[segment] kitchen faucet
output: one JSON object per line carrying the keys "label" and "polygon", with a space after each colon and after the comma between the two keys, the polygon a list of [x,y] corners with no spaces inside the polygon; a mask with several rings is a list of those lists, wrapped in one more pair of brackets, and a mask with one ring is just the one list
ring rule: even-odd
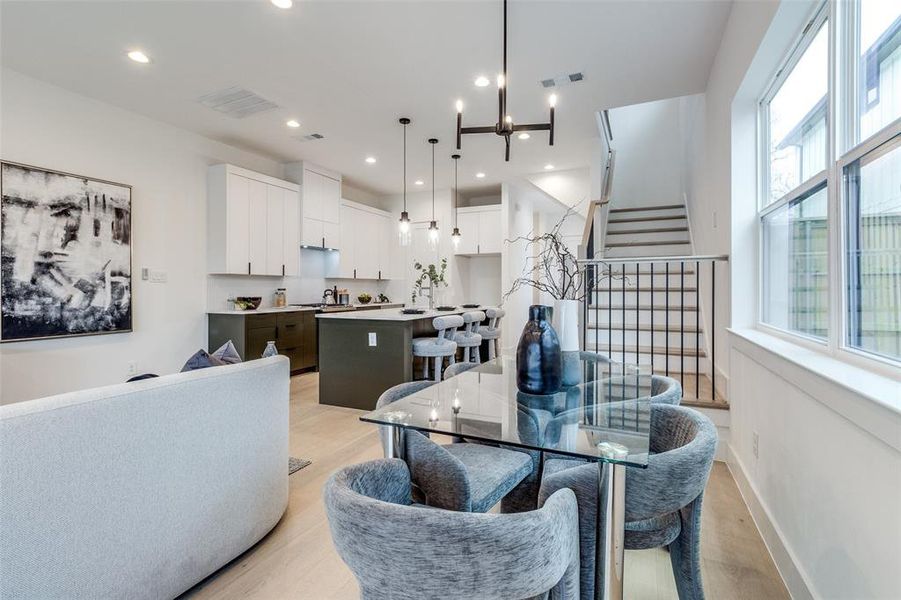
{"label": "kitchen faucet", "polygon": [[[434,282],[430,281],[427,294],[429,301],[429,310],[434,310]],[[420,288],[418,293],[421,296],[426,293],[426,288]]]}

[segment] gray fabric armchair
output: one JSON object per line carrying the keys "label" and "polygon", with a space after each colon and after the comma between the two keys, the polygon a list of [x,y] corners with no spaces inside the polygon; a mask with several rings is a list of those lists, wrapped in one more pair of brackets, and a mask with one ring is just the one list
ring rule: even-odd
{"label": "gray fabric armchair", "polygon": [[[664,404],[651,404],[651,452],[647,469],[626,469],[626,517],[625,545],[627,549],[643,549],[668,546],[674,575],[680,600],[704,600],[700,566],[700,522],[703,494],[715,454],[717,439],[716,428],[706,416],[689,408]],[[603,565],[595,564],[599,518],[603,518],[599,495],[605,492],[599,488],[597,465],[576,460],[556,459],[546,461],[539,496],[539,504],[560,488],[571,488],[579,501],[581,578],[582,598],[592,598],[603,576]]]}
{"label": "gray fabric armchair", "polygon": [[405,462],[395,459],[382,459],[348,467],[333,474],[324,487],[325,505],[333,540],[339,554],[357,578],[363,599],[421,600],[430,598],[500,600],[542,597],[550,589],[552,598],[572,600],[579,596],[579,561],[576,498],[570,490],[562,490],[548,497],[542,509],[526,513],[507,515],[462,513],[411,506],[411,478]]}
{"label": "gray fabric armchair", "polygon": [[[536,473],[534,457],[526,452],[490,445],[463,443],[439,445],[420,432],[406,429],[403,433],[405,461],[409,466],[417,493],[417,499],[430,506],[452,510],[472,512],[485,512],[519,486],[520,482]],[[381,408],[395,401],[433,385],[432,381],[416,381],[397,385],[384,392],[377,402],[376,408]],[[387,438],[391,433],[388,426],[381,426],[382,445],[387,457]]]}
{"label": "gray fabric armchair", "polygon": [[683,390],[681,384],[676,380],[666,376],[656,375],[652,375],[651,380],[651,385],[652,403],[657,403],[679,405],[683,395]]}

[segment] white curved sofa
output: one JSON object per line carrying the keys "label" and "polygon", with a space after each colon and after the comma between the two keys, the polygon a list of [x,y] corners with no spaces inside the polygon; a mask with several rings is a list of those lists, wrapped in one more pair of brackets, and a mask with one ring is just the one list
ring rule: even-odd
{"label": "white curved sofa", "polygon": [[289,360],[280,356],[50,397],[0,407],[0,595],[4,600],[27,599],[174,598],[253,545],[275,526],[286,509],[288,496]]}

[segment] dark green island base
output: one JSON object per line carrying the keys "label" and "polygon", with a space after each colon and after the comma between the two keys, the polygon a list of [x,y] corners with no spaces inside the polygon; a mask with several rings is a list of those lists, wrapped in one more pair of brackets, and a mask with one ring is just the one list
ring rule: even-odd
{"label": "dark green island base", "polygon": [[[435,336],[432,321],[437,315],[458,314],[463,311],[437,313],[433,310],[421,315],[403,315],[397,307],[372,311],[360,311],[317,315],[319,326],[319,403],[365,410],[373,410],[380,395],[391,386],[414,380],[414,365],[412,351],[413,337]],[[375,334],[375,346],[370,345],[370,334]]]}

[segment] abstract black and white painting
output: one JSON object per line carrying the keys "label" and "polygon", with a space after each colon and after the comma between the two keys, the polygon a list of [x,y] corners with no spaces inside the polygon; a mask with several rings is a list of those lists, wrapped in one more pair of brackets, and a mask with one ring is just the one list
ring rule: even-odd
{"label": "abstract black and white painting", "polygon": [[2,342],[132,331],[131,252],[131,186],[123,185],[4,161],[0,166],[0,216],[2,220],[0,243],[0,336]]}

